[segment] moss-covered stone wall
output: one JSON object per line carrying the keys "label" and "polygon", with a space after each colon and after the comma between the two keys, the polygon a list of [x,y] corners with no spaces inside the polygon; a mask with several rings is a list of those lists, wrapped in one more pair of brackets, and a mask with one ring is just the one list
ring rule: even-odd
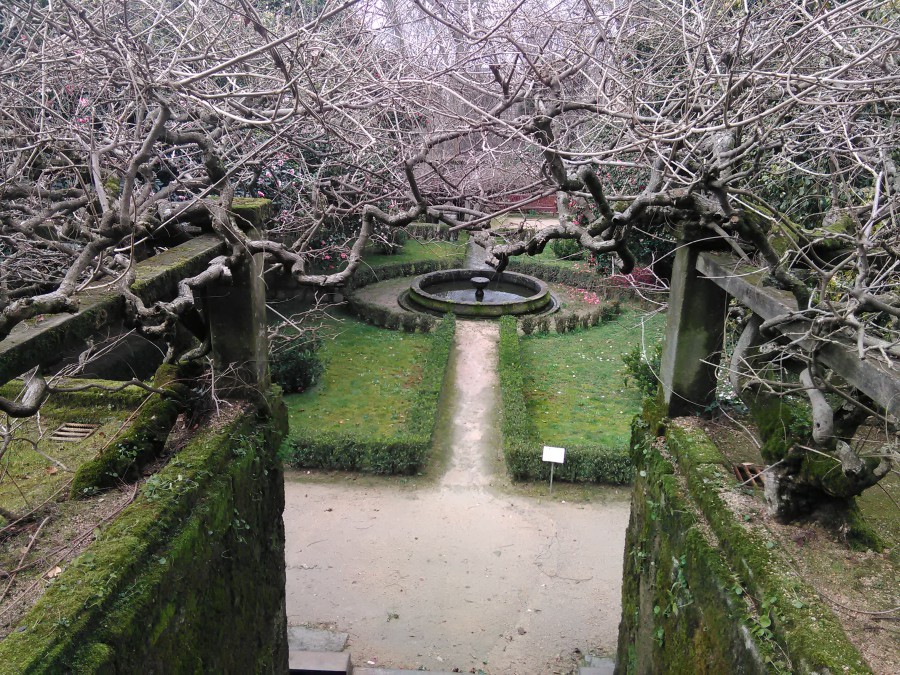
{"label": "moss-covered stone wall", "polygon": [[815,591],[782,564],[777,545],[740,521],[729,507],[726,496],[735,484],[718,449],[690,419],[662,420],[655,404],[651,404],[634,422],[631,451],[636,473],[624,560],[622,609],[616,673],[870,673],[860,653],[852,646],[831,611],[821,603]]}
{"label": "moss-covered stone wall", "polygon": [[282,406],[275,414],[241,413],[225,424],[207,426],[172,457],[166,466],[143,483],[133,503],[101,533],[95,542],[58,576],[14,632],[0,643],[0,673],[287,673],[283,507],[283,470],[275,452],[287,427]]}

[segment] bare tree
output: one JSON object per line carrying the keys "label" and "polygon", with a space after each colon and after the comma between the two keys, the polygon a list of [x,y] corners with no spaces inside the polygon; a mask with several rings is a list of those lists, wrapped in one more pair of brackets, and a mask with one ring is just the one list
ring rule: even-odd
{"label": "bare tree", "polygon": [[[0,338],[29,317],[76,309],[77,289],[96,281],[120,285],[131,301],[134,320],[149,334],[170,336],[178,320],[193,309],[193,289],[223,276],[248,253],[259,252],[305,285],[340,286],[355,272],[368,239],[421,218],[439,219],[456,229],[485,229],[516,200],[562,195],[590,206],[589,219],[567,219],[512,242],[487,235],[487,260],[501,271],[513,256],[538,253],[553,239],[571,239],[597,254],[615,255],[626,272],[634,265],[633,240],[667,231],[687,241],[713,240],[769,274],[773,283],[793,294],[815,344],[850,338],[861,358],[895,364],[898,356],[898,124],[898,32],[889,1],[857,0],[835,5],[791,0],[735,5],[624,0],[460,2],[456,0],[348,0],[342,3],[147,0],[123,3],[59,0],[41,5],[11,0],[0,11],[0,87],[8,104],[0,111],[0,143],[4,172],[0,189]],[[896,464],[896,418],[835,378],[810,349],[771,338],[761,331],[779,357],[747,374],[751,352],[735,361],[740,388],[773,395],[807,393],[817,420],[827,418],[839,397],[850,411],[840,429],[805,439],[855,477],[845,498],[878,481]],[[134,261],[191,233],[196,226],[214,231],[232,246],[231,253],[196,278],[184,281],[180,297],[146,308],[128,290]],[[280,207],[276,226],[261,240],[251,240],[235,222],[230,209],[235,195],[272,197]],[[862,458],[842,445],[859,420],[875,417],[892,440],[875,456]],[[333,269],[314,264],[336,241],[344,257]],[[807,455],[796,444],[780,466],[795,473]],[[619,190],[622,172],[641,182],[634,190]],[[786,377],[771,364],[790,364]],[[742,344],[758,347],[750,333]]]}

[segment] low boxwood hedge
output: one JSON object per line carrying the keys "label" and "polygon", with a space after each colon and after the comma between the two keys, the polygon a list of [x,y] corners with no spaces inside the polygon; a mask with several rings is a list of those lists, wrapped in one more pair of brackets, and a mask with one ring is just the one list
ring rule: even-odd
{"label": "low boxwood hedge", "polygon": [[399,277],[420,275],[440,270],[462,267],[464,263],[464,254],[459,254],[444,258],[385,264],[376,267],[362,266],[358,268],[347,284],[347,292],[375,283]]}
{"label": "low boxwood hedge", "polygon": [[426,333],[432,331],[438,323],[438,319],[429,315],[421,314],[393,308],[374,302],[362,299],[354,294],[347,298],[348,305],[351,311],[369,324],[395,330],[399,328],[406,332],[421,332]]}
{"label": "low boxwood hedge", "polygon": [[294,467],[355,471],[379,474],[412,474],[422,469],[429,455],[436,418],[438,402],[455,330],[455,318],[448,314],[439,323],[433,333],[431,345],[424,363],[422,379],[419,385],[415,402],[410,411],[404,430],[387,438],[364,436],[357,432],[319,431],[312,429],[292,429],[283,447],[283,460]]}
{"label": "low boxwood hedge", "polygon": [[[505,460],[508,472],[515,480],[545,480],[549,478],[550,466],[541,460],[543,444],[529,414],[525,397],[519,338],[514,317],[504,317],[501,321],[499,351],[499,376],[501,391],[501,427]],[[566,462],[554,469],[554,478],[575,482],[592,482],[616,484],[631,483],[633,471],[627,448],[611,448],[598,444],[569,444],[566,448]]]}
{"label": "low boxwood hedge", "polygon": [[450,240],[450,232],[448,224],[440,223],[413,222],[406,226],[405,229],[409,237],[413,238],[420,241],[445,241]]}

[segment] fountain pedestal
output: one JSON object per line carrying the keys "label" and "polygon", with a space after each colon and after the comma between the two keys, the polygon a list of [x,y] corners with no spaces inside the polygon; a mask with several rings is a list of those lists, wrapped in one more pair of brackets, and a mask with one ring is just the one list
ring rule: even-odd
{"label": "fountain pedestal", "polygon": [[471,277],[470,281],[476,290],[475,297],[477,302],[481,302],[484,297],[484,290],[491,281],[486,277],[481,276]]}

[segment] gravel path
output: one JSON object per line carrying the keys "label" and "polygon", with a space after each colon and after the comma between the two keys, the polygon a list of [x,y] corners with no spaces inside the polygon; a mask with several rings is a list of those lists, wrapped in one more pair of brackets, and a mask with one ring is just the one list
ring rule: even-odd
{"label": "gravel path", "polygon": [[498,330],[496,322],[459,322],[452,363],[453,393],[444,404],[451,417],[440,440],[450,443],[446,472],[436,484],[415,488],[403,487],[402,482],[324,481],[305,473],[289,472],[286,485],[287,575],[287,606],[290,623],[322,626],[349,633],[354,664],[468,672],[480,668],[491,675],[572,673],[582,653],[613,653],[619,620],[623,547],[630,506],[621,492],[595,491],[590,502],[576,503],[509,495],[493,483],[490,467],[499,450],[496,356]]}

